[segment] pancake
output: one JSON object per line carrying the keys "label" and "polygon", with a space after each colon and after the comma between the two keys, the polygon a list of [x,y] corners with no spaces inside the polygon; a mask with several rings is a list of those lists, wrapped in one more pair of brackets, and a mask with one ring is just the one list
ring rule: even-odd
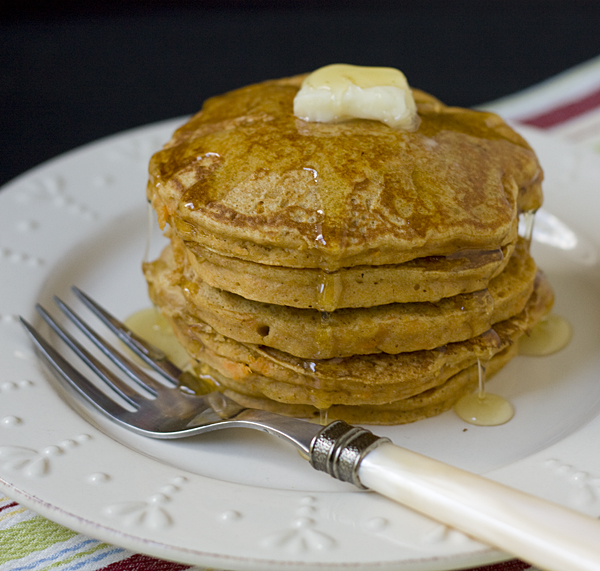
{"label": "pancake", "polygon": [[[553,301],[552,289],[542,273],[538,273],[534,290],[525,308],[517,315],[496,324],[487,332],[462,342],[451,343],[433,350],[401,353],[397,355],[380,354],[350,357],[343,359],[313,360],[300,359],[276,350],[237,342],[216,333],[207,324],[190,327],[176,317],[169,318],[180,342],[195,359],[200,376],[211,375],[236,400],[242,404],[253,402],[255,406],[285,413],[310,417],[325,409],[346,419],[345,414],[352,412],[352,422],[404,422],[402,413],[394,418],[394,413],[410,411],[413,416],[419,408],[433,404],[436,411],[447,410],[461,396],[474,388],[473,371],[478,359],[487,364],[490,376],[517,354],[516,345],[519,338],[550,311]],[[386,412],[378,421],[378,412]]]}
{"label": "pancake", "polygon": [[255,302],[229,292],[211,287],[196,276],[186,264],[187,258],[180,250],[167,247],[159,259],[144,267],[152,301],[161,307],[166,315],[175,315],[193,330],[195,324],[203,322],[209,325],[218,333],[244,343],[259,344],[281,350],[302,358],[323,359],[381,352],[394,354],[425,349],[433,349],[447,343],[464,340],[483,333],[494,324],[520,312],[532,292],[536,268],[524,241],[520,241],[505,270],[492,280],[486,289],[443,299],[436,303],[396,303],[376,307],[338,310],[328,315],[325,333],[323,317],[319,311]]}
{"label": "pancake", "polygon": [[529,238],[517,235],[521,215],[530,218],[542,202],[542,171],[530,145],[496,115],[447,106],[426,93],[413,89],[418,115],[412,130],[396,129],[374,120],[354,119],[332,124],[303,121],[293,115],[293,101],[304,76],[254,84],[210,99],[150,161],[147,195],[170,242],[157,260],[143,265],[151,299],[167,318],[197,373],[241,404],[296,416],[319,417],[325,409],[329,418],[365,423],[405,423],[439,414],[476,386],[478,363],[486,363],[488,378],[516,355],[517,339],[551,309],[553,298],[552,288],[529,254]]}
{"label": "pancake", "polygon": [[494,114],[447,107],[424,93],[413,90],[422,124],[416,132],[396,130],[376,121],[355,120],[337,124],[306,123],[293,116],[292,103],[303,77],[254,84],[208,100],[201,111],[175,133],[169,143],[150,160],[147,194],[163,226],[166,222],[182,240],[200,245],[222,255],[266,265],[334,271],[345,267],[399,264],[416,258],[451,255],[461,250],[497,250],[516,240],[518,212],[535,210],[542,204],[541,171],[536,156],[526,142]]}
{"label": "pancake", "polygon": [[311,268],[290,268],[279,266],[268,266],[216,254],[196,244],[173,237],[172,244],[176,255],[185,255],[193,279],[255,301],[300,308],[310,308],[328,312],[341,308],[378,306],[393,303],[436,301],[459,294],[480,290],[486,287],[489,281],[504,269],[516,244],[511,243],[498,250],[486,251],[461,251],[449,256],[420,258],[401,264],[374,266],[357,266],[332,272]]}
{"label": "pancake", "polygon": [[[386,425],[405,424],[425,419],[446,412],[463,396],[473,392],[478,387],[478,365],[474,364],[454,375],[442,385],[425,391],[415,396],[380,405],[333,405],[325,409],[318,409],[310,405],[296,405],[280,403],[262,396],[254,396],[227,389],[223,392],[243,406],[265,410],[296,417],[319,419],[320,421],[324,418],[329,422],[336,420],[344,420],[348,423]],[[486,364],[486,378],[490,379],[518,353],[518,347],[511,345],[491,358]],[[222,378],[217,372],[216,379]]]}

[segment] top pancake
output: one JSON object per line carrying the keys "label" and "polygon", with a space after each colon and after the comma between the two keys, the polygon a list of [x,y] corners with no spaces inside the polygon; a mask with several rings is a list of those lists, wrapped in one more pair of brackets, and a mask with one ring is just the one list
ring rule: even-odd
{"label": "top pancake", "polygon": [[421,123],[416,131],[395,130],[377,121],[355,120],[337,124],[307,123],[293,116],[293,100],[303,76],[252,85],[208,100],[201,111],[175,133],[169,143],[151,159],[148,193],[162,225],[168,222],[183,240],[200,244],[222,255],[263,264],[296,268],[318,268],[328,271],[360,265],[397,264],[420,257],[450,254],[463,249],[495,250],[516,240],[518,212],[537,209],[541,204],[541,170],[531,147],[496,115],[445,106],[428,94],[413,90]]}

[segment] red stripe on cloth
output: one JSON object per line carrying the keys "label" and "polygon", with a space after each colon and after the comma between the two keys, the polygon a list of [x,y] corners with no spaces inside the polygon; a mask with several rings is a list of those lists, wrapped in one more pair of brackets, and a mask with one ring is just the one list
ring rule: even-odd
{"label": "red stripe on cloth", "polygon": [[531,569],[531,565],[520,560],[515,559],[503,562],[470,569],[468,571],[525,571]]}
{"label": "red stripe on cloth", "polygon": [[[136,554],[122,561],[113,563],[102,569],[101,571],[183,571],[191,567],[188,565],[170,562],[139,554]],[[525,571],[532,568],[530,565],[520,560],[515,559],[503,562],[470,569],[469,571]]]}
{"label": "red stripe on cloth", "polygon": [[17,506],[18,505],[17,502],[11,502],[13,503],[9,503],[1,507],[0,508],[0,512],[6,509]]}
{"label": "red stripe on cloth", "polygon": [[136,554],[124,560],[110,564],[100,571],[182,571],[190,568],[190,566],[154,558],[140,554]]}
{"label": "red stripe on cloth", "polygon": [[571,102],[554,108],[541,114],[519,120],[520,122],[541,128],[550,128],[600,106],[600,89],[599,89],[581,98]]}

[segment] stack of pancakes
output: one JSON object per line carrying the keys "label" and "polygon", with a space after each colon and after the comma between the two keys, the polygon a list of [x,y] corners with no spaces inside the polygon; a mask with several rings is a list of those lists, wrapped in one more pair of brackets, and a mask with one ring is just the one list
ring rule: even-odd
{"label": "stack of pancakes", "polygon": [[410,422],[440,413],[478,385],[477,362],[486,363],[488,378],[516,354],[516,340],[550,310],[553,298],[550,286],[529,255],[528,239],[518,236],[519,215],[534,212],[542,204],[541,170],[532,148],[496,115],[445,106],[424,92],[413,90],[421,122],[416,132],[396,130],[376,121],[356,120],[335,124],[305,122],[293,116],[293,100],[302,80],[302,76],[253,85],[210,99],[151,160],[148,196],[170,241],[158,260],[144,266],[151,299],[169,320],[199,374],[214,379],[224,392],[242,404],[302,417],[317,417],[326,409],[329,419],[388,424]]}

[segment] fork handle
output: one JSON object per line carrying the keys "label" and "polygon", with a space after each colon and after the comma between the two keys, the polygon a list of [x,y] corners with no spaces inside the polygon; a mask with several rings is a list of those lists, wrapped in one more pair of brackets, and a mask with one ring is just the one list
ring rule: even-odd
{"label": "fork handle", "polygon": [[364,486],[476,538],[549,571],[598,571],[600,567],[600,521],[591,517],[498,483],[388,443],[384,443],[363,458],[358,468],[358,477]]}
{"label": "fork handle", "polygon": [[[372,490],[486,543],[549,571],[598,571],[600,567],[600,520],[578,512],[397,446],[361,428],[354,428],[342,422],[329,425],[313,442],[311,460],[314,467],[346,481],[351,481]],[[331,437],[332,431],[339,434],[337,440]],[[328,430],[330,436],[323,439],[322,434]],[[350,469],[354,474],[349,478]]]}

